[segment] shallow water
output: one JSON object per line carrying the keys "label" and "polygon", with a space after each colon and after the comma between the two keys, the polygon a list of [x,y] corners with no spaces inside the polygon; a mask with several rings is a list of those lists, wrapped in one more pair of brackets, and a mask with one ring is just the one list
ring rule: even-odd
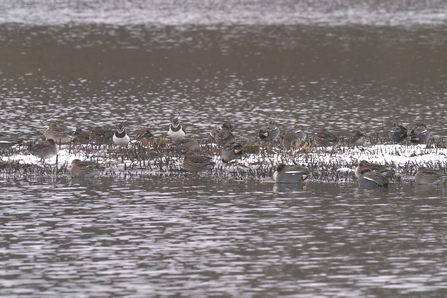
{"label": "shallow water", "polygon": [[[30,139],[40,139],[48,121],[86,129],[96,125],[113,126],[123,119],[131,132],[146,125],[158,136],[165,135],[171,116],[180,116],[190,137],[201,139],[214,127],[227,119],[235,124],[235,135],[252,139],[265,121],[274,118],[283,130],[298,122],[311,134],[324,125],[345,138],[358,125],[370,133],[386,133],[393,120],[411,126],[420,120],[427,122],[434,138],[444,137],[447,55],[445,1],[225,1],[27,1],[0,1],[0,54],[3,60],[0,70],[0,131]],[[316,297],[355,297],[414,296],[435,297],[446,296],[446,188],[415,186],[407,179],[378,190],[359,190],[356,181],[325,183],[313,179],[301,186],[276,185],[265,178],[244,180],[222,179],[200,175],[122,175],[89,179],[72,179],[66,175],[13,177],[0,175],[1,228],[0,294],[8,295],[83,297],[122,296],[148,297],[155,296]]]}
{"label": "shallow water", "polygon": [[422,194],[411,184],[393,184],[386,190],[361,191],[353,184],[308,183],[304,189],[291,189],[257,181],[217,181],[205,184],[191,176],[175,180],[167,178],[112,179],[104,177],[93,180],[81,179],[26,179],[1,181],[5,193],[2,197],[2,293],[9,295],[24,293],[34,296],[53,294],[68,296],[151,295],[214,296],[240,296],[244,297],[289,295],[305,297],[319,295],[327,297],[340,296],[389,296],[404,294],[440,295],[447,288],[445,266],[445,190],[432,188]]}

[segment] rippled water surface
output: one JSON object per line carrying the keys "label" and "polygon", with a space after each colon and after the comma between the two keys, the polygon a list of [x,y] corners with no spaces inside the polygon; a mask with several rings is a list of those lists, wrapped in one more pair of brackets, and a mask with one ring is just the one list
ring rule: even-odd
{"label": "rippled water surface", "polygon": [[[197,1],[0,1],[0,116],[3,132],[32,140],[40,139],[48,121],[86,129],[97,125],[112,126],[124,120],[131,133],[145,124],[159,137],[165,134],[171,117],[179,116],[191,137],[202,139],[214,126],[228,120],[235,124],[235,135],[252,139],[266,119],[275,119],[282,129],[299,122],[310,134],[323,124],[345,138],[358,125],[370,133],[387,131],[393,120],[410,126],[421,120],[427,123],[434,138],[445,137],[447,53],[446,1]],[[294,187],[273,184],[269,179],[227,180],[201,175],[153,176],[124,175],[75,180],[65,175],[13,177],[0,175],[1,230],[0,235],[0,294],[5,296],[62,297],[112,296],[259,297],[389,297],[404,296],[442,297],[447,294],[446,191],[443,187],[421,187],[407,181],[390,185],[386,190],[359,190],[356,180],[340,183],[324,183],[311,178],[305,185]]]}
{"label": "rippled water surface", "polygon": [[356,184],[341,184],[310,183],[303,189],[279,188],[273,184],[256,181],[202,182],[191,177],[174,180],[164,177],[148,179],[119,179],[99,178],[93,181],[82,179],[44,179],[2,180],[2,241],[2,293],[10,295],[22,293],[36,295],[58,294],[77,296],[137,295],[234,296],[238,297],[291,295],[296,296],[387,296],[424,293],[425,297],[442,293],[447,286],[445,241],[446,209],[444,189],[420,189],[408,184],[391,185],[387,190],[361,191]]}

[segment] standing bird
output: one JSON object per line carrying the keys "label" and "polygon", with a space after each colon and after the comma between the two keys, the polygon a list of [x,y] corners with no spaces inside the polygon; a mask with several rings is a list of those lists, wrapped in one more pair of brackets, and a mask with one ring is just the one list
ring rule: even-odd
{"label": "standing bird", "polygon": [[128,136],[127,132],[124,127],[123,123],[119,123],[117,126],[113,136],[113,140],[114,144],[122,146],[124,146],[128,145],[130,141],[130,137]]}
{"label": "standing bird", "polygon": [[407,139],[407,128],[404,126],[399,125],[395,122],[394,122],[390,132],[389,135],[391,140],[396,143],[400,143]]}
{"label": "standing bird", "polygon": [[274,179],[276,183],[300,183],[308,178],[309,174],[309,169],[305,167],[301,166],[293,165],[285,165],[285,164],[281,162],[276,166],[276,170],[273,175],[273,179]]}
{"label": "standing bird", "polygon": [[186,134],[180,122],[179,122],[177,117],[176,117],[172,119],[172,122],[169,127],[168,133],[167,133],[169,137],[174,139],[176,138],[178,138],[176,139],[185,137]]}
{"label": "standing bird", "polygon": [[41,141],[30,145],[27,150],[32,154],[35,156],[39,157],[42,161],[45,159],[51,158],[55,156],[56,156],[59,151],[59,147],[52,138],[47,140]]}
{"label": "standing bird", "polygon": [[326,146],[336,145],[338,143],[339,139],[336,135],[326,130],[327,129],[323,127],[319,129],[319,131],[315,134],[314,139],[316,145],[325,147]]}
{"label": "standing bird", "polygon": [[275,140],[279,135],[280,131],[273,120],[269,120],[269,122],[259,130],[259,137],[262,141],[266,141],[266,142]]}
{"label": "standing bird", "polygon": [[415,175],[414,179],[417,184],[430,184],[434,185],[439,184],[446,182],[447,178],[447,174],[444,172],[440,170],[431,168],[423,167],[419,167]]}
{"label": "standing bird", "polygon": [[92,177],[98,174],[104,170],[104,167],[101,167],[98,163],[87,161],[82,161],[78,159],[74,159],[72,162],[71,175],[74,177]]}
{"label": "standing bird", "polygon": [[69,144],[73,139],[72,135],[70,133],[67,128],[59,126],[58,125],[54,123],[50,123],[48,128],[47,129],[44,133],[45,140],[46,139],[52,139],[58,144]]}
{"label": "standing bird", "polygon": [[389,169],[385,166],[373,163],[371,163],[365,160],[361,160],[356,168],[354,173],[357,178],[360,178],[361,174],[364,169],[369,169],[373,171],[377,172],[383,175],[389,179],[389,178],[393,177],[394,173],[395,172]]}
{"label": "standing bird", "polygon": [[231,142],[224,145],[221,152],[221,158],[224,163],[226,163],[232,160],[237,159],[241,157],[243,153],[243,145],[237,142]]}
{"label": "standing bird", "polygon": [[232,132],[234,128],[232,124],[228,123],[224,123],[221,128],[217,133],[214,138],[216,143],[220,146],[222,146],[230,142],[234,141],[235,138]]}
{"label": "standing bird", "polygon": [[389,181],[385,176],[378,172],[372,170],[372,169],[366,167],[364,168],[363,168],[358,179],[358,183],[360,187],[371,189],[372,188],[381,187],[385,187],[388,185]]}
{"label": "standing bird", "polygon": [[427,129],[427,128],[425,124],[421,122],[419,122],[411,131],[409,137],[410,135],[410,142],[413,144],[421,144],[425,143],[429,140],[430,136],[430,132]]}
{"label": "standing bird", "polygon": [[185,154],[182,166],[185,171],[192,172],[198,172],[210,169],[210,168],[216,163],[212,161],[212,157],[207,155],[200,150],[195,149],[197,148],[192,148]]}
{"label": "standing bird", "polygon": [[282,137],[282,143],[286,150],[299,146],[304,143],[307,137],[306,133],[300,129],[299,124],[295,124],[293,128],[287,129],[284,133]]}

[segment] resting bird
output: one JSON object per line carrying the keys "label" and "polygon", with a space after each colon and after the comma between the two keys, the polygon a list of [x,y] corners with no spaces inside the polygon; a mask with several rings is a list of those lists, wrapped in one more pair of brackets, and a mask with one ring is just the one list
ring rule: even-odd
{"label": "resting bird", "polygon": [[368,188],[385,187],[388,185],[389,181],[384,175],[369,168],[363,168],[358,179],[358,183],[360,187]]}
{"label": "resting bird", "polygon": [[28,148],[28,151],[35,156],[39,157],[42,161],[45,159],[51,158],[55,156],[56,156],[59,151],[59,147],[52,138],[47,140],[41,141],[30,145]]}
{"label": "resting bird", "polygon": [[231,142],[223,146],[221,153],[221,157],[223,162],[226,163],[232,160],[237,159],[241,157],[243,153],[243,145],[237,142]]}
{"label": "resting bird", "polygon": [[273,120],[270,120],[268,123],[259,130],[259,138],[263,141],[272,141],[277,138],[280,132],[279,128],[278,128]]}
{"label": "resting bird", "polygon": [[328,131],[326,130],[328,129],[321,127],[314,137],[314,142],[315,140],[316,145],[326,147],[324,146],[329,146],[334,145],[338,143],[339,139],[336,135]]}
{"label": "resting bird", "polygon": [[434,185],[444,183],[447,179],[447,174],[444,172],[440,170],[432,168],[424,167],[419,167],[415,175],[414,179],[417,184],[430,184]]}
{"label": "resting bird", "polygon": [[74,177],[92,177],[98,174],[104,170],[104,167],[101,167],[98,163],[87,161],[82,161],[78,159],[74,159],[72,162],[71,175]]}
{"label": "resting bird", "polygon": [[274,179],[276,183],[299,183],[307,179],[309,175],[309,170],[305,167],[293,165],[285,165],[284,163],[280,163],[276,166],[276,170],[273,175],[273,179]]}
{"label": "resting bird", "polygon": [[425,124],[421,122],[419,122],[411,131],[409,137],[410,135],[410,142],[413,144],[421,144],[425,143],[429,140],[430,136],[430,133],[427,128]]}
{"label": "resting bird", "polygon": [[394,122],[390,132],[389,135],[391,140],[396,143],[400,143],[404,141],[407,137],[407,128],[403,126],[399,125],[395,122]]}

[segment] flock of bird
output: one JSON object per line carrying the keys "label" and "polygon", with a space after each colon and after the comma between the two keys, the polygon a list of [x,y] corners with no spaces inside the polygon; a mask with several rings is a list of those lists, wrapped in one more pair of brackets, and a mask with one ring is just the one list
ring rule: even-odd
{"label": "flock of bird", "polygon": [[[44,140],[28,145],[28,151],[42,160],[57,156],[60,144],[68,144],[75,141],[84,144],[114,144],[120,146],[127,146],[131,141],[123,123],[119,123],[115,130],[99,127],[95,127],[89,132],[78,129],[72,132],[54,123],[50,123],[48,128],[44,133]],[[339,137],[322,127],[312,138],[297,125],[285,131],[280,135],[280,130],[273,120],[269,120],[258,132],[259,141],[270,142],[280,139],[283,147],[288,150],[295,148],[302,148],[311,144],[318,146],[333,146],[339,142]],[[198,172],[209,169],[216,163],[202,148],[198,142],[191,138],[187,138],[184,128],[178,118],[173,118],[166,134],[176,146],[180,146],[183,157],[182,168],[187,172]],[[209,132],[209,141],[214,142],[221,148],[221,158],[224,163],[240,158],[244,151],[244,144],[236,140],[233,134],[233,124],[225,123]],[[394,172],[383,166],[362,160],[354,171],[360,185],[369,188],[387,186]],[[390,140],[396,143],[401,143],[407,140],[414,144],[426,143],[430,139],[430,134],[425,124],[420,121],[410,132],[406,127],[394,123],[389,133]],[[309,169],[303,166],[285,164],[281,162],[276,166],[273,178],[278,183],[300,183],[309,177]],[[447,178],[445,172],[432,168],[420,167],[415,175],[415,182],[419,184],[439,184],[445,182]],[[81,176],[86,177],[94,176],[105,169],[100,164],[89,161],[82,161],[76,158],[71,165],[71,175],[77,177]],[[349,139],[349,143],[358,146],[369,144],[369,136],[357,129]],[[136,132],[135,139],[141,144],[148,144],[153,135],[148,128],[142,128]],[[22,140],[6,136],[0,133],[0,147],[7,147],[22,144]]]}

